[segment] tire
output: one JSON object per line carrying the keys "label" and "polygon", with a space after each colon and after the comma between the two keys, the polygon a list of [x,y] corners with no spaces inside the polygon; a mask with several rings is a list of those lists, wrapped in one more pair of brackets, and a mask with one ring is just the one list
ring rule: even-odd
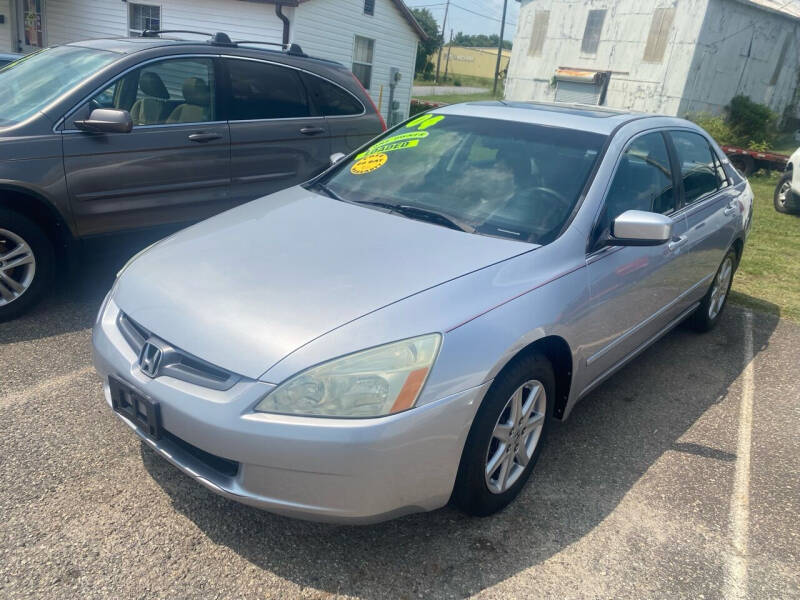
{"label": "tire", "polygon": [[756,169],[755,161],[750,155],[742,154],[733,154],[728,156],[732,165],[745,177],[750,177]]}
{"label": "tire", "polygon": [[732,282],[738,263],[736,251],[732,248],[727,252],[716,273],[709,289],[698,307],[688,320],[689,325],[698,332],[708,332],[715,327],[726,305]]}
{"label": "tire", "polygon": [[18,317],[38,302],[49,287],[53,277],[55,258],[53,245],[47,236],[38,225],[26,217],[12,211],[0,209],[0,323]]}
{"label": "tire", "polygon": [[[555,379],[551,362],[541,354],[532,354],[518,359],[505,368],[492,384],[483,401],[469,432],[459,467],[452,498],[454,504],[467,514],[475,516],[488,516],[505,508],[519,493],[530,476],[545,441],[555,396]],[[511,426],[507,432],[509,442],[505,444],[495,437],[496,427],[506,425],[500,421],[511,421],[513,397],[520,389],[522,411],[531,402],[528,430]],[[518,458],[524,451],[528,464],[521,465]],[[501,457],[490,471],[489,459]],[[507,480],[501,481],[504,472],[509,474]],[[519,452],[514,452],[515,445],[519,448]]]}
{"label": "tire", "polygon": [[787,214],[796,212],[798,203],[791,189],[792,172],[784,173],[775,188],[773,201],[776,212]]}

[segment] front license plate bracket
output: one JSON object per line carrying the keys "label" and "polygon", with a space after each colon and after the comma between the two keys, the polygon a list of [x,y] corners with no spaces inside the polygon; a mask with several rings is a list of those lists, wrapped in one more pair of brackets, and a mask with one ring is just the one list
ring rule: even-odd
{"label": "front license plate bracket", "polygon": [[113,410],[130,420],[150,438],[154,440],[161,439],[161,428],[160,407],[158,403],[153,401],[114,378],[109,377],[109,386]]}

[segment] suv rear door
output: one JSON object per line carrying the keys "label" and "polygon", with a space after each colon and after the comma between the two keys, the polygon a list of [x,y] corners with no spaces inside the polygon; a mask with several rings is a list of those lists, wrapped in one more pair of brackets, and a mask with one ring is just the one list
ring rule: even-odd
{"label": "suv rear door", "polygon": [[[217,86],[219,67],[217,59],[206,56],[180,56],[154,60],[118,76],[68,118],[63,133],[64,163],[71,204],[78,231],[82,235],[206,218],[229,207],[230,163],[229,125],[220,118]],[[116,108],[130,111],[134,124],[132,133],[90,133],[76,130],[74,120],[87,118],[93,108]]]}
{"label": "suv rear door", "polygon": [[341,152],[348,154],[384,131],[382,120],[372,107],[338,84],[332,81],[310,73],[303,73],[303,77],[315,108],[319,113],[325,116],[330,135],[331,153]]}
{"label": "suv rear door", "polygon": [[225,57],[227,100],[226,106],[231,138],[231,195],[235,203],[245,202],[306,181],[328,167],[331,153],[327,124],[323,116],[314,115],[299,70],[284,65],[252,58],[236,57]]}

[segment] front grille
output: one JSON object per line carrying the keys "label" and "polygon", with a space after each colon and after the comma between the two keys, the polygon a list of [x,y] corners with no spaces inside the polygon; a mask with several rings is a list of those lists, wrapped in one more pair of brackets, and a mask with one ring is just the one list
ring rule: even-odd
{"label": "front grille", "polygon": [[157,346],[161,353],[160,363],[156,372],[152,376],[168,376],[204,387],[223,391],[229,389],[241,378],[237,375],[213,365],[175,347],[155,336],[148,330],[120,311],[117,323],[119,329],[125,340],[138,356],[141,356],[142,350],[146,343],[151,343]]}
{"label": "front grille", "polygon": [[207,452],[189,443],[163,428],[161,433],[162,439],[166,439],[179,448],[209,468],[222,475],[228,477],[235,477],[238,472],[240,463]]}

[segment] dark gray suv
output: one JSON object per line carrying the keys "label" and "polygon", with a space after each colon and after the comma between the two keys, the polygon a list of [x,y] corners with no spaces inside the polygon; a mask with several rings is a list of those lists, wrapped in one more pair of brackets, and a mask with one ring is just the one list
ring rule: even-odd
{"label": "dark gray suv", "polygon": [[160,39],[156,37],[92,40],[42,50],[0,70],[0,321],[15,317],[32,305],[46,291],[51,278],[81,240],[90,236],[164,224],[190,222],[309,179],[329,166],[332,153],[348,153],[384,130],[386,126],[365,90],[347,68],[335,62],[308,57],[294,44],[285,51],[267,50],[217,34],[207,42]]}

